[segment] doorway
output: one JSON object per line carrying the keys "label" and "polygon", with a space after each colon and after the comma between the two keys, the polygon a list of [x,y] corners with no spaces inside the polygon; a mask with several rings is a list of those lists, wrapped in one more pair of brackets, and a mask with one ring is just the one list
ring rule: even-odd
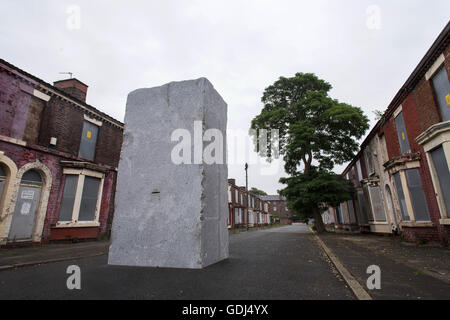
{"label": "doorway", "polygon": [[21,180],[14,212],[12,219],[8,240],[13,241],[27,241],[31,240],[36,218],[37,211],[39,207],[43,182],[41,175],[38,171],[32,169],[24,173]]}

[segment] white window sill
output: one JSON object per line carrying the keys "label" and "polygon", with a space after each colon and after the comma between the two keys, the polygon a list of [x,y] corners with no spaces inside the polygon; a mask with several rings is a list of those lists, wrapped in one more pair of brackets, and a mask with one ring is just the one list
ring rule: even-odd
{"label": "white window sill", "polygon": [[388,222],[386,221],[378,221],[380,222],[374,221],[370,221],[369,224],[374,225],[388,225]]}
{"label": "white window sill", "polygon": [[55,227],[56,228],[70,228],[89,227],[99,227],[101,223],[97,222],[58,222]]}
{"label": "white window sill", "polygon": [[443,225],[450,225],[450,218],[446,218],[444,219],[440,219],[440,223]]}

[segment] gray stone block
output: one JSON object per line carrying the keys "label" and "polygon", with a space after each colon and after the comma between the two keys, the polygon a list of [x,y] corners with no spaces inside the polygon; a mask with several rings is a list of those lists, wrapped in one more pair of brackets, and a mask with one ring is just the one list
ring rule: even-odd
{"label": "gray stone block", "polygon": [[[190,164],[175,164],[171,157],[173,148],[180,143],[171,139],[175,129],[186,129],[192,137],[190,149],[193,163],[195,154],[194,141],[194,121],[200,121],[200,131],[202,135],[209,129],[219,129],[223,135],[223,144],[221,150],[226,158],[227,105],[209,81],[203,77],[196,80],[173,82],[160,87],[135,90],[128,95],[125,120],[124,140],[119,167],[115,203],[115,210],[109,254],[109,264],[116,265],[186,268],[202,268],[228,257],[228,232],[226,222],[228,214],[228,195],[226,159],[220,164],[209,164],[204,161]],[[203,147],[208,146],[211,142],[205,141]]]}

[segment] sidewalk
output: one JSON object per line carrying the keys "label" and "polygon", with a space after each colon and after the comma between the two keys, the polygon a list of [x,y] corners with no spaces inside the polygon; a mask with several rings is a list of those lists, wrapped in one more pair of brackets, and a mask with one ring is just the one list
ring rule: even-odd
{"label": "sidewalk", "polygon": [[0,270],[31,265],[47,263],[96,256],[105,254],[108,252],[109,242],[103,241],[94,241],[91,242],[55,244],[51,244],[34,247],[0,249]]}
{"label": "sidewalk", "polygon": [[[374,299],[450,299],[450,249],[425,245],[420,246],[404,242],[397,238],[386,237],[374,235],[327,234],[318,235],[326,245],[337,256],[340,261]],[[367,267],[371,265],[378,265],[381,269],[381,290],[367,290],[366,282],[370,275],[366,273]]]}

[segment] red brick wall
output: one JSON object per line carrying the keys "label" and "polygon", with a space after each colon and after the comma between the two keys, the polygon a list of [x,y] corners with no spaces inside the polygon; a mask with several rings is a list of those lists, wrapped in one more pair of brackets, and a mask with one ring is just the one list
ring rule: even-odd
{"label": "red brick wall", "polygon": [[6,136],[22,140],[24,138],[24,134],[27,123],[28,110],[31,100],[31,95],[24,92],[20,89],[21,81],[10,75],[4,71],[0,71],[0,135]]}
{"label": "red brick wall", "polygon": [[[53,97],[49,102],[43,113],[41,130],[40,135],[40,144],[46,146],[50,146],[50,138],[55,136],[58,140],[55,149],[61,151],[77,156],[79,151],[84,121],[84,112],[79,108],[69,103]],[[123,138],[123,133],[121,129],[106,122],[99,128],[96,151],[94,162],[111,166],[117,167],[120,159],[120,154]]]}
{"label": "red brick wall", "polygon": [[[69,160],[69,159],[30,149],[0,141],[0,150],[4,151],[6,156],[12,159],[19,169],[26,164],[41,159],[43,164],[48,167],[52,174],[52,183],[44,226],[42,237],[42,241],[45,242],[53,238],[51,227],[58,222],[60,206],[63,191],[64,181],[63,169],[60,164],[60,160]],[[114,195],[116,171],[109,171],[106,175],[104,182],[101,207],[99,219],[100,225],[99,232],[102,234],[108,231],[108,216],[111,214],[114,207]],[[58,235],[62,231],[57,231]]]}
{"label": "red brick wall", "polygon": [[440,240],[439,236],[435,227],[422,227],[418,228],[412,227],[403,227],[402,234],[402,236],[405,240],[413,242],[419,241],[423,240],[427,242],[440,242]]}
{"label": "red brick wall", "polygon": [[[422,131],[424,131],[432,125],[442,121],[442,119],[432,85],[431,81],[425,79],[423,76],[422,78],[414,90],[414,94],[417,104],[417,109],[420,115],[419,121],[421,126]],[[445,60],[444,64],[450,81],[450,46],[448,46],[444,52]]]}
{"label": "red brick wall", "polygon": [[[100,127],[99,132],[96,151],[95,158],[95,162],[112,166],[117,168],[120,158],[120,153],[122,145],[123,139],[123,134],[122,130],[108,123],[103,123],[103,127]],[[81,131],[80,136],[81,138]]]}

